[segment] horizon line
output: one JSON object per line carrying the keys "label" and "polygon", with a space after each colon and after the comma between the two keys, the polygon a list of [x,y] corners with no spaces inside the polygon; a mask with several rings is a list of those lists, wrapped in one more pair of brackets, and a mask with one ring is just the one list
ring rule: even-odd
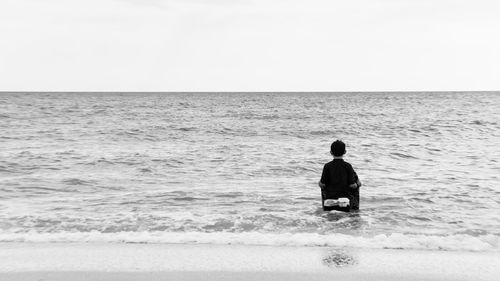
{"label": "horizon line", "polygon": [[479,91],[467,90],[462,91],[458,90],[446,91],[441,90],[435,91],[430,90],[420,91],[396,91],[393,90],[389,91],[0,91],[0,94],[11,93],[54,93],[126,93],[146,93],[157,94],[161,93],[170,94],[184,93],[188,94],[193,93],[195,94],[200,93],[200,94],[205,93],[257,93],[255,94],[264,93],[329,93],[333,94],[337,93],[339,94],[348,93],[500,93],[500,90],[477,90]]}

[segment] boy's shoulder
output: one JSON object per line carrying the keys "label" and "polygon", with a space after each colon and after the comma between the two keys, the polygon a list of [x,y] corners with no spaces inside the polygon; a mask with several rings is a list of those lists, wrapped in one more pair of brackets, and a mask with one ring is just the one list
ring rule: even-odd
{"label": "boy's shoulder", "polygon": [[327,167],[335,165],[344,165],[352,168],[352,165],[348,162],[342,159],[343,160],[339,161],[335,159],[331,161],[326,163],[325,165],[324,163],[324,167]]}
{"label": "boy's shoulder", "polygon": [[330,161],[324,164],[324,167],[328,167],[333,165],[334,163],[333,159],[332,161]]}
{"label": "boy's shoulder", "polygon": [[353,170],[353,168],[351,164],[343,159],[342,159],[339,161],[334,159],[334,160],[331,161],[325,164],[325,167],[329,167],[339,165],[346,167]]}
{"label": "boy's shoulder", "polygon": [[346,161],[344,161],[345,164],[348,168],[353,169],[352,165],[350,163]]}

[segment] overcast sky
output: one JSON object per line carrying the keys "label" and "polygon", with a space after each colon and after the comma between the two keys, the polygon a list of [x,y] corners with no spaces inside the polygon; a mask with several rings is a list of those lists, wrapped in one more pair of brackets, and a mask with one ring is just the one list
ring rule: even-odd
{"label": "overcast sky", "polygon": [[16,0],[0,0],[0,91],[283,91],[307,91],[500,90],[500,1],[468,0],[303,0]]}

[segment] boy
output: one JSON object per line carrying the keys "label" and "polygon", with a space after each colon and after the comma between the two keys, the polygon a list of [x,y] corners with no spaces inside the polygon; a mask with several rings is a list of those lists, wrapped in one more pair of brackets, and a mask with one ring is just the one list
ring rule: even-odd
{"label": "boy", "polygon": [[[345,145],[342,141],[336,140],[331,145],[331,153],[334,159],[330,162],[324,165],[323,171],[319,185],[322,191],[323,210],[325,211],[334,210],[347,211],[359,209],[359,188],[361,184],[356,173],[350,164],[343,160],[343,156],[346,152]],[[350,202],[348,207],[331,206],[333,207],[324,206],[324,201],[327,199],[337,199],[343,197],[348,198]]]}

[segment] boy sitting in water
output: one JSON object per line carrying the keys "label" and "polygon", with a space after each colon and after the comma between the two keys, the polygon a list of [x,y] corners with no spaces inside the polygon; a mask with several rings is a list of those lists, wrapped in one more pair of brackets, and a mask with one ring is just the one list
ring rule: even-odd
{"label": "boy sitting in water", "polygon": [[[356,173],[350,164],[343,160],[343,156],[346,152],[345,145],[342,141],[336,140],[331,145],[331,153],[334,159],[328,163],[324,165],[323,171],[319,185],[322,191],[323,210],[327,211],[332,210],[348,211],[353,210],[359,210],[359,188],[361,184]],[[331,206],[325,206],[324,201],[328,199],[338,199],[341,198],[348,198],[350,202],[348,207]]]}

